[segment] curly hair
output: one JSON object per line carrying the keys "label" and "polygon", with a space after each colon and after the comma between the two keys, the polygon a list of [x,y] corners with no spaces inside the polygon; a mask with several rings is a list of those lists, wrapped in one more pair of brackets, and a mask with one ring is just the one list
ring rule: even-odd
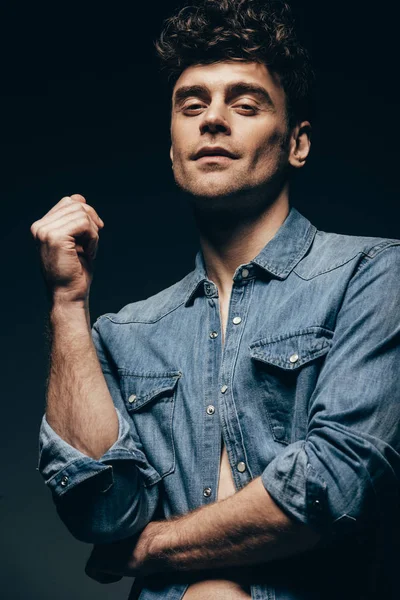
{"label": "curly hair", "polygon": [[162,70],[166,71],[168,81],[174,85],[182,72],[189,66],[213,63],[228,60],[249,61],[263,63],[273,72],[278,75],[286,96],[286,116],[290,127],[304,119],[311,119],[313,110],[313,88],[315,77],[310,61],[309,53],[299,42],[294,29],[294,20],[290,6],[286,2],[278,0],[198,0],[192,5],[183,7],[172,16],[165,20],[163,29],[155,45],[161,64]]}

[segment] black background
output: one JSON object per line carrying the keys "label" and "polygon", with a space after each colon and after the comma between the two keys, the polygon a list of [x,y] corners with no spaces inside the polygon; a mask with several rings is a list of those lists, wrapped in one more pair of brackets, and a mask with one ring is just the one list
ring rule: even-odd
{"label": "black background", "polygon": [[[74,540],[57,517],[49,493],[36,469],[38,431],[43,412],[48,349],[45,334],[47,303],[30,226],[66,194],[82,193],[104,221],[91,296],[92,323],[101,313],[118,311],[124,304],[147,297],[178,280],[191,270],[198,242],[190,211],[176,190],[169,161],[169,97],[160,77],[153,44],[163,21],[177,2],[46,3],[40,2],[3,2],[0,6],[1,106],[1,231],[2,404],[1,439],[3,443],[0,488],[2,598],[52,600],[126,598],[132,581],[127,578],[118,584],[103,586],[84,576],[84,565],[92,547]],[[293,3],[318,72],[318,114],[315,121],[311,156],[292,190],[292,203],[321,230],[352,234],[400,238],[398,177],[399,165],[398,78],[398,21],[394,2],[376,5],[360,2],[307,0]]]}

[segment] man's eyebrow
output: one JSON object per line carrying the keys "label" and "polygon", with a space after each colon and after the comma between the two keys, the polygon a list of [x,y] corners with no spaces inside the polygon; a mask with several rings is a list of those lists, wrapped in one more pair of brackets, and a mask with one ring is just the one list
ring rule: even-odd
{"label": "man's eyebrow", "polygon": [[[244,94],[254,94],[261,98],[266,104],[272,108],[276,108],[269,93],[262,85],[240,81],[238,82],[234,82],[228,85],[226,91],[226,97],[227,99]],[[204,85],[192,85],[190,86],[182,86],[177,89],[174,95],[174,104],[180,104],[187,98],[191,96],[203,97],[211,95],[208,87]]]}
{"label": "man's eyebrow", "polygon": [[192,85],[190,86],[182,86],[177,89],[174,95],[174,103],[177,104],[181,103],[182,101],[191,96],[199,96],[203,97],[209,95],[209,90],[206,86],[200,85]]}

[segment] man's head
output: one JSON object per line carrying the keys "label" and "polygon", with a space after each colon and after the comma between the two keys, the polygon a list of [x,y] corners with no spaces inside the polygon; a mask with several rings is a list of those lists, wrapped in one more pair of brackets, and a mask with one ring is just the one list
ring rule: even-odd
{"label": "man's head", "polygon": [[171,155],[176,183],[196,198],[211,198],[222,201],[227,198],[241,198],[256,190],[258,197],[272,197],[288,178],[290,168],[304,165],[309,150],[310,116],[310,95],[313,76],[306,51],[298,43],[295,37],[290,9],[286,3],[275,0],[262,2],[255,0],[202,0],[183,9],[168,19],[156,47],[172,84]]}

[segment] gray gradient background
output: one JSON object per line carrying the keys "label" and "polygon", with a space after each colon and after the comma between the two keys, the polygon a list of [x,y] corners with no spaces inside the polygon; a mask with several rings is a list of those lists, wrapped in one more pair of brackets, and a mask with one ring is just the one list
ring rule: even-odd
{"label": "gray gradient background", "polygon": [[[84,9],[75,3],[22,3],[2,1],[0,9],[1,85],[1,286],[2,320],[1,369],[2,391],[0,507],[1,531],[1,597],[5,600],[126,599],[132,580],[127,578],[117,584],[102,586],[84,575],[84,565],[92,547],[74,540],[58,519],[49,493],[36,469],[38,431],[43,412],[48,350],[45,335],[47,304],[35,246],[30,234],[30,224],[45,214],[64,194],[83,193],[104,220],[91,297],[92,322],[103,312],[118,311],[124,304],[147,297],[178,280],[192,269],[198,238],[190,212],[174,186],[169,160],[169,97],[160,84],[152,43],[174,2],[146,3],[132,9],[134,2],[111,2],[106,10],[87,2]],[[292,197],[293,204],[320,229],[345,233],[400,238],[398,175],[399,168],[398,75],[397,16],[391,3],[381,3],[378,10],[361,1],[326,3],[313,0],[293,3],[300,20],[304,24],[319,75],[318,96],[319,105],[310,160],[297,180]]]}

